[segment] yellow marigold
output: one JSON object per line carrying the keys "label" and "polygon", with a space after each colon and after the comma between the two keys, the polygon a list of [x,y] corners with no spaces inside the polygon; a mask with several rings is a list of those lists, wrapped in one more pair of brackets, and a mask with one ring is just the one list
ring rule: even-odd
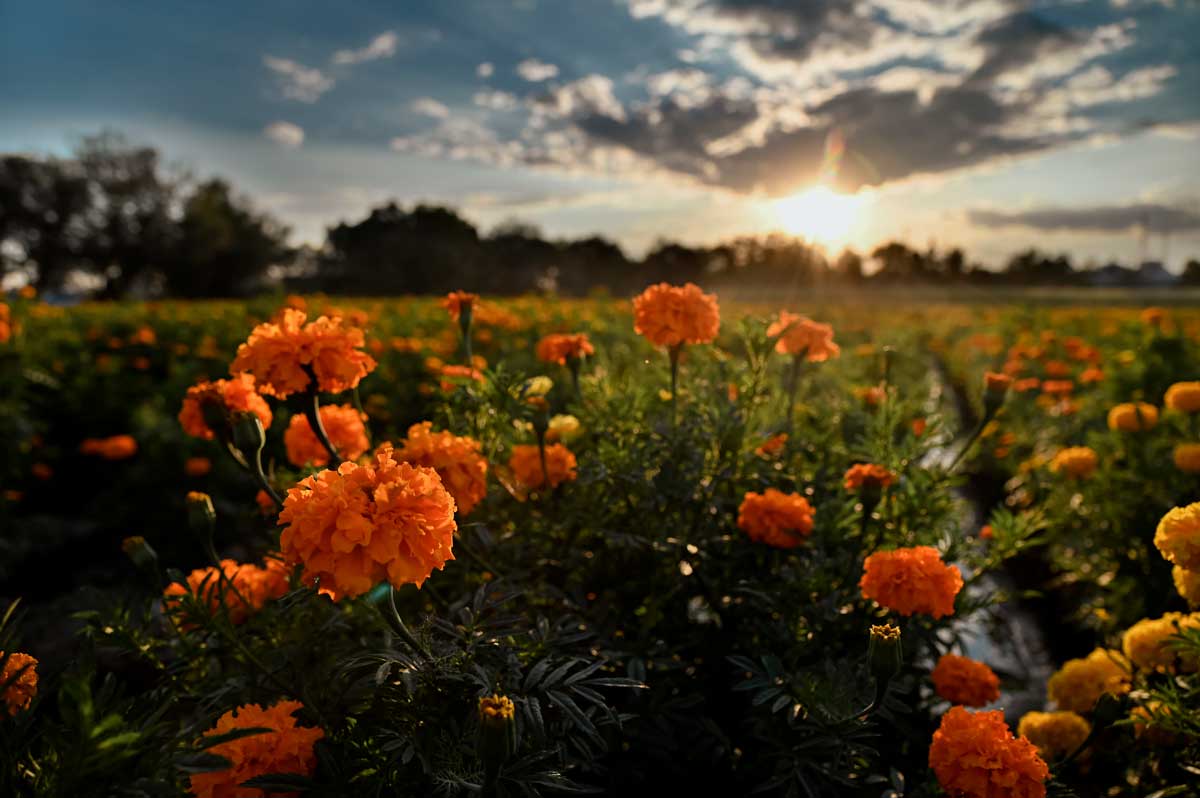
{"label": "yellow marigold", "polygon": [[942,655],[931,674],[931,679],[938,695],[953,704],[975,707],[982,707],[999,699],[999,678],[986,663],[950,653]]}
{"label": "yellow marigold", "polygon": [[1122,695],[1129,692],[1131,675],[1128,661],[1121,652],[1109,649],[1097,648],[1085,657],[1069,660],[1048,680],[1047,691],[1049,696],[1057,705],[1059,709],[1081,713],[1090,712],[1102,694]]}
{"label": "yellow marigold", "polygon": [[1114,406],[1108,413],[1107,422],[1109,429],[1114,431],[1135,432],[1153,429],[1156,425],[1158,420],[1158,409],[1153,405],[1143,402],[1124,403]]}
{"label": "yellow marigold", "polygon": [[777,548],[793,548],[801,544],[812,532],[814,511],[808,500],[796,493],[785,493],[770,487],[763,493],[747,492],[739,508],[737,524],[753,541],[766,543]]}
{"label": "yellow marigold", "polygon": [[[347,460],[355,460],[371,448],[366,433],[363,414],[351,405],[322,405],[318,411],[323,426],[330,441],[337,450],[340,457]],[[305,414],[297,413],[291,417],[284,435],[284,442],[289,462],[298,467],[310,464],[320,467],[329,464],[329,453],[316,437]]]}
{"label": "yellow marigold", "polygon": [[1098,455],[1092,448],[1084,446],[1062,448],[1052,459],[1049,466],[1051,471],[1064,473],[1068,476],[1075,479],[1084,479],[1090,477],[1095,471],[1098,465]]}
{"label": "yellow marigold", "polygon": [[279,541],[286,562],[303,564],[305,581],[317,581],[335,597],[358,596],[384,580],[397,587],[411,582],[420,586],[435,568],[440,569],[453,557],[451,551],[455,530],[455,501],[433,469],[395,461],[391,445],[383,444],[368,464],[343,463],[336,471],[326,470],[307,478],[289,490],[278,523],[286,526]]}
{"label": "yellow marigold", "polygon": [[1018,725],[1018,735],[1034,744],[1043,759],[1053,761],[1062,759],[1075,751],[1087,738],[1091,731],[1091,725],[1080,715],[1070,711],[1044,712],[1033,711],[1024,715]]}
{"label": "yellow marigold", "polygon": [[1173,462],[1178,469],[1187,473],[1200,473],[1200,443],[1181,443],[1176,446],[1173,451]]}
{"label": "yellow marigold", "polygon": [[204,736],[222,735],[239,729],[264,728],[272,731],[237,738],[211,747],[209,752],[228,759],[231,764],[228,769],[194,774],[190,778],[190,792],[198,798],[231,798],[245,796],[259,798],[267,794],[261,790],[244,788],[241,784],[256,777],[269,774],[285,774],[312,775],[316,767],[315,743],[324,737],[323,729],[299,726],[293,714],[304,706],[298,701],[281,701],[265,709],[256,704],[243,705],[222,715],[213,728],[205,732]]}
{"label": "yellow marigold", "polygon": [[423,422],[410,426],[406,438],[394,455],[396,459],[434,469],[456,502],[459,514],[465,516],[486,496],[488,463],[482,454],[480,442],[468,437],[455,435],[447,431],[433,432],[431,422]]}
{"label": "yellow marigold", "polygon": [[1173,567],[1173,580],[1178,593],[1193,607],[1200,605],[1200,571],[1185,569],[1177,565]]}
{"label": "yellow marigold", "polygon": [[585,333],[565,334],[555,333],[547,335],[540,340],[536,349],[537,358],[544,362],[565,365],[568,360],[578,360],[595,353],[594,347]]}
{"label": "yellow marigold", "polygon": [[510,697],[495,695],[481,697],[478,701],[478,711],[481,720],[485,722],[490,719],[504,719],[509,720],[513,718],[515,713],[515,706]]}
{"label": "yellow marigold", "polygon": [[774,350],[780,354],[803,355],[808,362],[821,362],[840,356],[840,348],[833,340],[834,332],[832,326],[813,321],[804,316],[786,311],[781,311],[777,320],[768,327],[767,336],[773,338],[778,337]]}
{"label": "yellow marigold", "polygon": [[1166,392],[1164,399],[1164,403],[1166,407],[1177,412],[1190,413],[1200,412],[1200,381],[1191,381],[1189,382],[1179,382],[1170,386]]}
{"label": "yellow marigold", "polygon": [[1137,739],[1152,746],[1173,746],[1179,742],[1179,737],[1161,722],[1171,714],[1169,708],[1159,701],[1150,700],[1133,708],[1129,717],[1134,720],[1134,732]]}
{"label": "yellow marigold", "polygon": [[206,440],[214,439],[214,431],[209,427],[205,417],[206,408],[210,408],[208,412],[217,411],[226,418],[240,412],[251,412],[258,416],[265,429],[270,427],[273,418],[269,404],[256,392],[254,375],[242,373],[227,379],[201,382],[189,388],[183,402],[178,419],[186,434]]}
{"label": "yellow marigold", "polygon": [[666,283],[660,283],[649,287],[633,300],[634,312],[634,330],[656,346],[673,347],[686,343],[699,344],[711,342],[717,336],[720,318],[718,302],[715,295],[703,293],[699,286],[689,283],[682,286],[673,286]]}
{"label": "yellow marigold", "polygon": [[882,465],[861,463],[851,466],[844,475],[844,486],[847,491],[858,491],[864,487],[871,488],[880,488],[889,486],[895,483],[897,477],[891,471]]}
{"label": "yellow marigold", "polygon": [[1183,507],[1176,507],[1166,513],[1158,524],[1154,538],[1154,543],[1164,558],[1175,565],[1194,570],[1200,570],[1200,501]]}
{"label": "yellow marigold", "polygon": [[455,291],[448,294],[440,303],[442,307],[446,309],[453,321],[458,321],[464,310],[469,312],[478,305],[479,297],[477,294],[463,291]]}
{"label": "yellow marigold", "polygon": [[289,308],[283,310],[276,321],[261,324],[254,328],[246,342],[240,345],[230,369],[231,373],[248,372],[256,376],[259,392],[281,398],[308,390],[311,382],[307,370],[312,370],[320,391],[335,393],[355,388],[363,376],[374,370],[376,362],[363,351],[364,337],[362,330],[345,325],[340,317],[321,316],[308,324],[305,311]]}
{"label": "yellow marigold", "polygon": [[1190,658],[1181,658],[1179,653],[1172,644],[1172,638],[1183,629],[1200,627],[1200,613],[1186,614],[1171,611],[1156,619],[1142,619],[1125,631],[1122,640],[1122,651],[1137,668],[1150,671],[1172,671],[1178,668],[1190,671],[1196,669],[1197,663]]}
{"label": "yellow marigold", "polygon": [[[38,681],[37,669],[38,660],[26,653],[12,652],[6,659],[0,673],[0,686],[6,685],[0,698],[10,716],[28,708],[37,693]],[[0,650],[0,660],[5,660],[5,652]]]}
{"label": "yellow marigold", "polygon": [[[525,487],[531,489],[540,487],[547,481],[542,469],[540,452],[536,445],[518,445],[513,447],[508,465],[517,481]],[[565,482],[576,480],[576,456],[560,443],[545,446],[546,468],[549,473],[549,484],[552,489]]]}
{"label": "yellow marigold", "polygon": [[955,598],[963,586],[963,580],[958,567],[943,563],[939,552],[929,545],[873,553],[865,559],[860,585],[864,598],[874,600],[884,607],[907,617],[915,613],[927,614],[936,619],[953,614]]}
{"label": "yellow marigold", "polygon": [[100,456],[104,459],[113,461],[127,459],[133,457],[138,451],[138,443],[131,435],[117,435],[106,438],[98,439],[86,439],[82,441],[79,448],[80,452],[84,454]]}
{"label": "yellow marigold", "polygon": [[938,730],[934,733],[929,752],[929,763],[945,793],[956,798],[1044,798],[1049,769],[1029,740],[1013,737],[1000,710],[973,713],[957,705],[943,715]]}
{"label": "yellow marigold", "polygon": [[582,424],[576,416],[569,414],[556,414],[549,419],[546,435],[546,440],[550,442],[561,442],[568,443],[578,437],[582,431]]}
{"label": "yellow marigold", "polygon": [[170,611],[178,607],[178,598],[189,593],[195,594],[207,607],[210,614],[216,614],[222,605],[222,594],[230,622],[240,624],[263,607],[267,601],[285,595],[288,585],[288,569],[280,559],[267,559],[265,567],[248,564],[240,564],[230,558],[220,561],[221,568],[210,567],[193,570],[186,578],[187,586],[174,582],[164,590],[164,608]]}

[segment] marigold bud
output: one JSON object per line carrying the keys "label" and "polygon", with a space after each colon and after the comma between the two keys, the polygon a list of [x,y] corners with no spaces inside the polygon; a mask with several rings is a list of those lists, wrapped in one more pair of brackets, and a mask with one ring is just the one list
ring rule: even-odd
{"label": "marigold bud", "polygon": [[985,416],[989,417],[994,416],[1004,402],[1013,381],[1012,377],[1004,373],[986,372],[984,376],[984,400]]}
{"label": "marigold bud", "polygon": [[187,494],[186,501],[188,513],[189,525],[195,533],[206,538],[211,535],[216,518],[216,514],[210,496],[205,493],[192,491]]}
{"label": "marigold bud", "polygon": [[129,536],[122,541],[122,549],[125,554],[140,571],[150,574],[157,575],[158,563],[157,553],[146,541],[143,536]]}
{"label": "marigold bud", "polygon": [[880,683],[887,682],[898,673],[903,663],[901,632],[899,627],[889,624],[871,625],[868,653],[869,666],[873,677]]}
{"label": "marigold bud", "polygon": [[481,697],[478,702],[479,732],[477,752],[484,765],[489,783],[493,781],[501,766],[516,750],[516,730],[515,707],[512,701],[508,697],[495,694],[489,697]]}
{"label": "marigold bud", "polygon": [[232,423],[232,434],[234,445],[245,455],[253,457],[259,453],[265,445],[265,433],[262,422],[254,413],[245,412],[236,415]]}

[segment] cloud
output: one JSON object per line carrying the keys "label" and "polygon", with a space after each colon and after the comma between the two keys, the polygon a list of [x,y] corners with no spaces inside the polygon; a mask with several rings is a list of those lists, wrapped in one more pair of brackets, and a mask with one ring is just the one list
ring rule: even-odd
{"label": "cloud", "polygon": [[476,73],[477,77],[484,79],[491,77],[494,73],[494,65],[490,62],[481,62],[476,68]]}
{"label": "cloud", "polygon": [[269,124],[262,130],[265,137],[279,145],[288,148],[298,148],[304,143],[305,135],[303,128],[290,122],[279,120]]}
{"label": "cloud", "polygon": [[473,101],[476,106],[495,111],[512,111],[519,106],[518,98],[511,93],[497,90],[486,89],[473,94]]}
{"label": "cloud", "polygon": [[411,102],[410,107],[415,113],[437,119],[444,119],[449,116],[449,109],[442,103],[430,97],[420,97]]}
{"label": "cloud", "polygon": [[351,65],[373,60],[391,57],[396,53],[399,42],[399,36],[393,31],[385,31],[374,38],[364,47],[357,50],[337,50],[332,57],[332,62],[337,65]]}
{"label": "cloud", "polygon": [[534,96],[530,101],[535,111],[554,117],[565,118],[588,116],[600,116],[620,120],[625,118],[624,108],[614,95],[612,79],[598,74],[592,74],[560,86],[553,87],[542,94]]}
{"label": "cloud", "polygon": [[263,63],[277,78],[284,97],[307,103],[315,102],[334,86],[335,80],[322,73],[319,69],[307,67],[292,60],[269,56],[264,56]]}
{"label": "cloud", "polygon": [[1068,208],[1049,207],[1013,212],[977,209],[968,212],[968,220],[974,225],[991,228],[1002,227],[1022,227],[1049,232],[1123,233],[1135,229],[1141,229],[1155,233],[1179,233],[1200,231],[1200,213],[1182,208],[1154,203],[1137,203],[1125,205],[1104,205]]}
{"label": "cloud", "polygon": [[531,58],[521,61],[516,68],[517,74],[528,82],[541,82],[558,76],[559,70],[555,65],[543,62],[535,58]]}

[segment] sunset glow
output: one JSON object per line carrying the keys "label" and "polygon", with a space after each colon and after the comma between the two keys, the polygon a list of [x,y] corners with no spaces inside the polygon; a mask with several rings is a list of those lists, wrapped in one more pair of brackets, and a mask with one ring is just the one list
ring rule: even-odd
{"label": "sunset glow", "polygon": [[844,246],[852,242],[856,232],[861,229],[870,198],[866,193],[844,194],[836,192],[826,186],[819,185],[774,201],[771,205],[774,217],[773,223],[786,232],[828,246]]}

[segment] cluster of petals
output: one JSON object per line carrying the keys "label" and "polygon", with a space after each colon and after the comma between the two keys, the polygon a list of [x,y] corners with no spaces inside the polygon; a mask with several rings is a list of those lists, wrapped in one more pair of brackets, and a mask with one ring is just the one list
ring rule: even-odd
{"label": "cluster of petals", "polygon": [[1177,412],[1188,413],[1195,413],[1200,412],[1200,381],[1177,382],[1168,388],[1164,397],[1164,403],[1166,407]]}
{"label": "cluster of petals", "polygon": [[28,708],[37,693],[38,681],[37,666],[38,660],[26,653],[14,652],[5,656],[5,651],[0,651],[0,660],[5,661],[0,673],[0,685],[3,689],[0,699],[0,707],[10,716]]}
{"label": "cluster of petals", "polygon": [[1121,403],[1110,409],[1107,418],[1107,425],[1111,431],[1132,432],[1146,431],[1154,428],[1158,421],[1158,407],[1141,401],[1134,403]]}
{"label": "cluster of petals", "polygon": [[265,791],[239,786],[248,780],[268,774],[292,774],[311,777],[316,767],[315,743],[324,737],[323,729],[297,725],[294,713],[304,706],[298,701],[281,701],[265,709],[257,704],[244,705],[223,714],[205,736],[225,735],[240,729],[262,728],[271,730],[240,737],[212,746],[209,751],[228,760],[231,766],[227,769],[198,773],[190,777],[190,792],[197,798],[259,798],[266,795]]}
{"label": "cluster of petals", "polygon": [[938,695],[953,704],[974,707],[982,707],[999,699],[999,678],[987,664],[959,655],[948,653],[941,657],[931,673],[931,679]]}
{"label": "cluster of petals", "polygon": [[435,470],[446,488],[454,498],[459,514],[465,516],[486,496],[488,463],[482,452],[481,443],[473,438],[455,435],[448,431],[433,432],[431,422],[426,421],[410,426],[406,438],[394,452],[396,459]]}
{"label": "cluster of petals", "polygon": [[633,300],[634,314],[634,330],[656,346],[675,347],[685,344],[698,344],[709,343],[715,339],[719,330],[720,314],[716,295],[706,294],[697,285],[690,283],[680,286],[660,283],[649,287]]}
{"label": "cluster of petals", "polygon": [[887,487],[895,483],[896,475],[884,466],[870,463],[859,463],[851,466],[844,474],[843,483],[846,490],[853,492],[861,490],[865,487],[869,489]]}
{"label": "cluster of petals", "polygon": [[1045,782],[1049,776],[1049,768],[1039,755],[1036,746],[1027,739],[1013,737],[1001,711],[972,712],[956,705],[943,715],[938,730],[934,733],[929,752],[929,764],[946,794],[958,798],[1043,798],[1046,793]]}
{"label": "cluster of petals", "polygon": [[1174,565],[1191,570],[1200,570],[1200,501],[1186,506],[1173,508],[1162,517],[1155,532],[1154,543],[1164,558]]}
{"label": "cluster of petals", "polygon": [[1200,665],[1193,657],[1183,656],[1174,644],[1176,636],[1186,629],[1195,630],[1200,629],[1200,613],[1187,614],[1176,612],[1169,612],[1158,618],[1143,618],[1124,632],[1122,639],[1122,651],[1136,668],[1147,671],[1172,672],[1176,670],[1195,671]]}
{"label": "cluster of petals", "polygon": [[114,461],[128,459],[134,456],[138,450],[138,443],[132,436],[124,434],[103,438],[91,438],[83,440],[80,445],[79,450],[82,454],[98,456],[107,460]]}
{"label": "cluster of petals", "polygon": [[213,440],[215,432],[208,425],[205,415],[205,407],[212,407],[226,417],[241,412],[250,412],[258,416],[265,430],[270,427],[273,417],[269,405],[257,391],[253,375],[239,372],[228,379],[201,382],[189,388],[185,396],[178,418],[185,434],[206,440]]}
{"label": "cluster of petals", "polygon": [[935,619],[953,614],[955,599],[964,583],[961,573],[957,567],[943,562],[938,551],[929,545],[876,552],[867,557],[864,563],[864,571],[859,583],[864,598],[876,601],[882,606],[907,617],[917,613],[929,615]]}
{"label": "cluster of petals", "polygon": [[553,333],[545,336],[537,343],[536,354],[540,361],[564,365],[570,360],[578,360],[595,353],[594,347],[585,333],[564,334],[560,333]]}
{"label": "cluster of petals", "polygon": [[219,571],[215,566],[193,570],[186,578],[186,585],[174,582],[164,590],[165,606],[170,609],[178,605],[179,597],[192,593],[207,607],[210,614],[217,614],[223,602],[231,623],[240,624],[263,607],[267,601],[284,595],[288,588],[289,569],[280,559],[268,558],[264,567],[248,564],[240,564],[231,559],[221,559]]}
{"label": "cluster of petals", "polygon": [[1088,737],[1091,732],[1091,725],[1079,714],[1069,711],[1044,712],[1032,711],[1023,716],[1018,725],[1018,734],[1035,745],[1042,759],[1053,761],[1061,759],[1073,753]]}
{"label": "cluster of petals", "polygon": [[834,331],[830,325],[816,322],[804,316],[786,311],[781,311],[777,320],[768,327],[767,334],[769,338],[777,338],[775,349],[777,353],[804,357],[809,362],[821,362],[840,356],[840,347],[833,341]]}
{"label": "cluster of petals", "polygon": [[479,296],[473,293],[462,291],[455,291],[448,294],[440,303],[442,307],[446,309],[452,320],[458,321],[464,310],[469,311],[478,304]]}
{"label": "cluster of petals", "polygon": [[1072,479],[1085,479],[1094,473],[1098,465],[1098,455],[1092,448],[1084,446],[1065,447],[1058,451],[1050,462],[1051,471],[1065,474]]}
{"label": "cluster of petals", "polygon": [[813,531],[814,511],[807,499],[797,493],[785,493],[774,488],[768,488],[763,493],[747,492],[739,508],[737,521],[738,527],[754,541],[764,543],[779,548],[793,548],[802,544]]}
{"label": "cluster of petals", "polygon": [[[364,421],[366,416],[350,404],[321,406],[318,411],[321,423],[330,442],[342,459],[355,460],[370,448]],[[291,417],[284,435],[284,442],[289,462],[298,467],[309,465],[321,467],[329,463],[329,453],[317,438],[305,414],[297,413]]]}
{"label": "cluster of petals", "polygon": [[363,351],[364,337],[361,329],[346,325],[340,317],[321,316],[306,324],[306,312],[293,308],[285,308],[276,320],[255,326],[246,342],[240,344],[231,367],[231,373],[248,372],[255,376],[259,392],[281,398],[311,389],[310,370],[315,378],[318,390],[335,393],[355,388],[361,379],[374,369],[376,362]]}
{"label": "cluster of petals", "polygon": [[[518,445],[513,447],[508,465],[518,483],[529,489],[541,488],[547,481],[547,476],[543,471],[538,445]],[[576,480],[577,457],[565,446],[557,443],[545,446],[546,470],[550,487],[554,488],[563,483]]]}
{"label": "cluster of petals", "polygon": [[1085,657],[1069,660],[1048,680],[1047,687],[1049,698],[1055,702],[1060,709],[1080,713],[1090,712],[1103,693],[1118,696],[1130,692],[1131,670],[1129,662],[1121,652],[1111,649],[1097,648]]}

